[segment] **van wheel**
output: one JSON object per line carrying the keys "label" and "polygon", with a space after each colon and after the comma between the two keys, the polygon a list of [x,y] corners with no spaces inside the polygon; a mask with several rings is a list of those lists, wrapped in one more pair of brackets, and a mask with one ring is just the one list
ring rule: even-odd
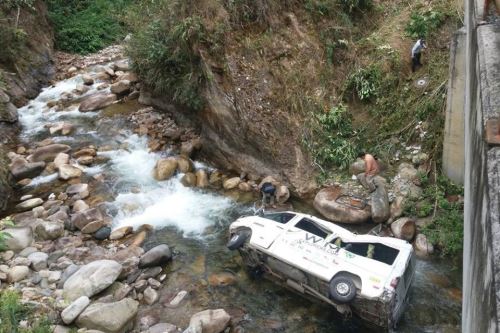
{"label": "van wheel", "polygon": [[353,281],[349,277],[340,276],[332,279],[329,285],[330,298],[337,303],[341,304],[345,304],[351,302],[355,298],[356,294],[356,288]]}
{"label": "van wheel", "polygon": [[245,242],[248,238],[249,237],[249,233],[244,231],[245,230],[237,230],[232,236],[226,245],[229,250],[235,250],[240,248]]}

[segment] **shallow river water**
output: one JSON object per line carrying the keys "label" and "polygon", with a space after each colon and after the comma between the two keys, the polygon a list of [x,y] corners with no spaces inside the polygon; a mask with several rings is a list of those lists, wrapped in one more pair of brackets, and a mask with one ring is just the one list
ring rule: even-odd
{"label": "shallow river water", "polygon": [[[147,138],[134,135],[126,119],[128,113],[141,107],[135,103],[113,105],[112,111],[79,113],[76,104],[58,112],[45,106],[48,100],[58,100],[63,92],[71,92],[81,81],[80,75],[44,90],[37,98],[19,110],[22,127],[21,141],[29,143],[50,137],[45,125],[60,121],[72,123],[75,128],[71,136],[52,137],[55,142],[68,144],[74,149],[92,144],[97,147],[108,146],[108,151],[98,153],[107,158],[107,162],[91,167],[84,167],[82,181],[90,183],[93,189],[91,196],[107,203],[108,211],[113,218],[113,227],[129,225],[137,227],[148,223],[156,228],[144,245],[147,249],[164,241],[174,250],[174,260],[167,268],[167,278],[160,290],[160,302],[151,307],[140,309],[140,315],[153,314],[161,317],[162,321],[186,327],[192,313],[209,308],[224,308],[239,321],[245,332],[332,332],[377,332],[357,319],[343,320],[331,307],[311,302],[265,280],[252,280],[247,276],[237,253],[232,253],[225,248],[228,225],[240,215],[252,213],[252,200],[237,200],[234,195],[184,187],[180,182],[180,175],[168,181],[158,182],[153,179],[151,172],[157,160],[170,153],[148,153]],[[411,291],[411,301],[397,332],[458,332],[461,312],[461,262],[433,258],[426,260],[418,260],[415,283]],[[62,185],[55,174],[36,177],[32,183],[21,190],[22,194],[33,193],[43,196],[57,191]],[[178,308],[167,308],[162,301],[170,299],[181,290],[188,291],[187,301]],[[227,285],[212,283],[213,279],[228,276],[232,282]],[[92,176],[104,174],[104,182],[97,182]],[[305,204],[295,206],[297,210],[312,210]],[[209,168],[209,166],[196,162],[196,168]]]}

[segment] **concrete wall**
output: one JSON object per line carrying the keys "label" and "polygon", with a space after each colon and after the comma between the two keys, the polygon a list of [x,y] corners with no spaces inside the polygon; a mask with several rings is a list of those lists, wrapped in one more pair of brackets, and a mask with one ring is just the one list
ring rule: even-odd
{"label": "concrete wall", "polygon": [[485,332],[499,332],[500,304],[500,223],[499,217],[500,205],[500,147],[491,140],[495,134],[486,132],[486,126],[500,116],[500,22],[477,25],[483,13],[483,0],[466,0],[466,78],[464,114],[465,118],[465,175],[464,179],[465,195],[464,228],[463,291],[462,332],[480,333]]}

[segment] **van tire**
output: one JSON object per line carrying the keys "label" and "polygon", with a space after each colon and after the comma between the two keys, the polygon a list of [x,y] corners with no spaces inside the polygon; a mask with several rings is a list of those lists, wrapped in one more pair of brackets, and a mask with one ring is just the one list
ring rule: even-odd
{"label": "van tire", "polygon": [[350,278],[343,276],[339,276],[332,279],[329,284],[329,288],[330,298],[335,302],[339,304],[346,304],[351,302],[355,298],[356,294],[356,288],[354,282]]}
{"label": "van tire", "polygon": [[237,230],[232,236],[231,238],[226,245],[228,249],[232,251],[235,250],[239,249],[245,242],[248,239],[249,233],[244,231],[245,230]]}

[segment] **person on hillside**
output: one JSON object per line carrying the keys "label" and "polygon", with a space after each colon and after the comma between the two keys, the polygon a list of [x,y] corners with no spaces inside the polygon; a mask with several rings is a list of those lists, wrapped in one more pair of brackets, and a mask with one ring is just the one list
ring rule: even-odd
{"label": "person on hillside", "polygon": [[269,205],[274,208],[276,208],[275,204],[276,196],[276,190],[279,183],[271,177],[265,177],[261,182],[258,187],[262,195],[262,206],[265,207]]}
{"label": "person on hillside", "polygon": [[357,157],[365,161],[365,172],[357,175],[357,179],[360,181],[361,185],[367,189],[371,192],[376,191],[376,186],[373,181],[374,177],[378,174],[380,170],[379,165],[376,159],[373,155],[364,152],[360,152]]}
{"label": "person on hillside", "polygon": [[426,49],[427,47],[425,40],[421,38],[417,40],[417,41],[414,45],[411,51],[412,63],[412,72],[415,72],[418,67],[422,66],[421,60],[421,53],[422,49]]}

